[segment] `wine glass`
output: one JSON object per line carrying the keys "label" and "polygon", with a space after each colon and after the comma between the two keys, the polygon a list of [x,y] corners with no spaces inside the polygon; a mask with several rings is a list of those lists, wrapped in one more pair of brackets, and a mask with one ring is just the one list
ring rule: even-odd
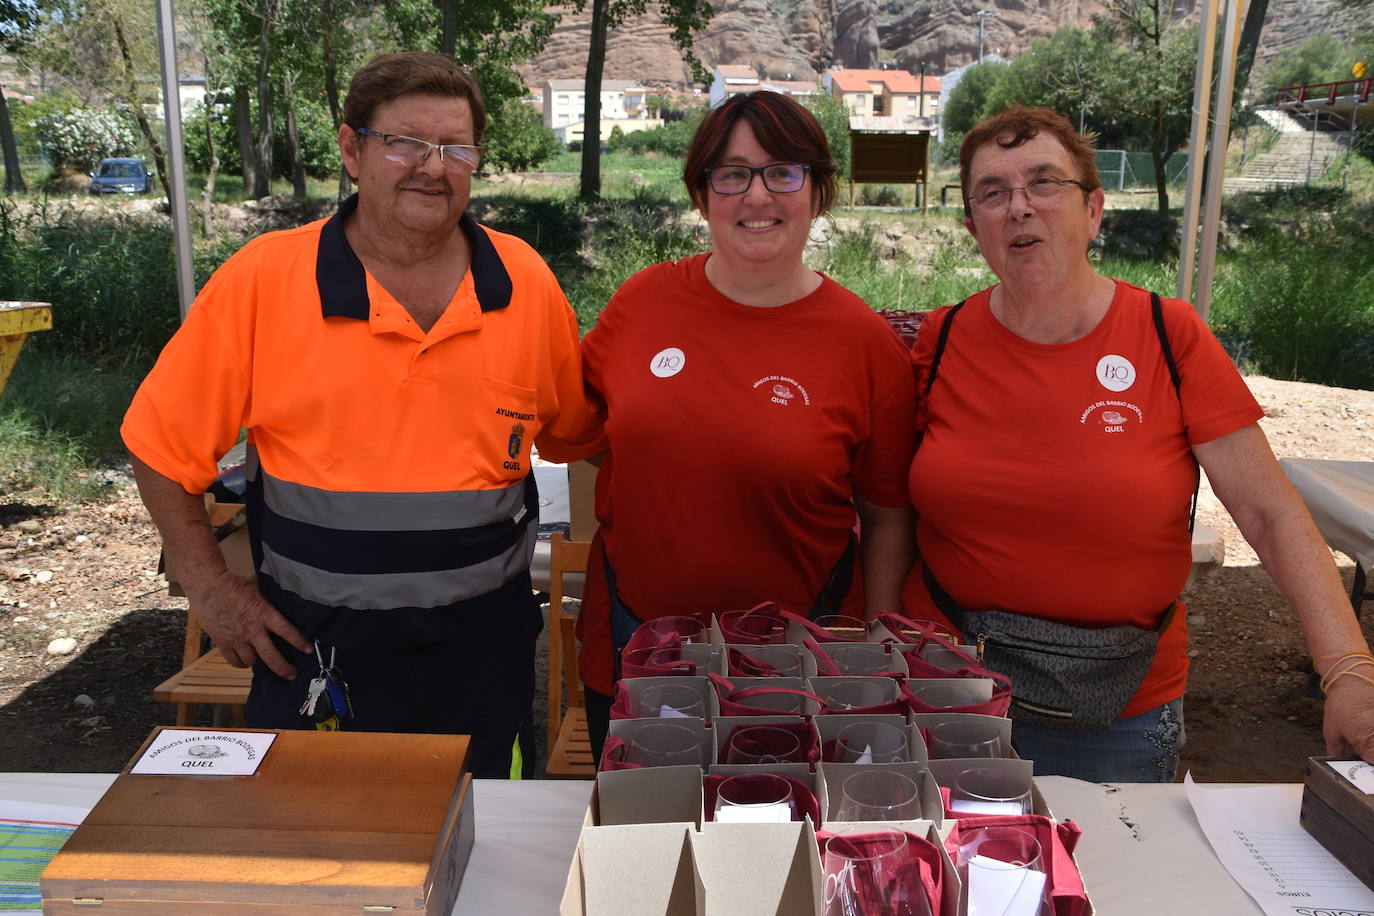
{"label": "wine glass", "polygon": [[627,740],[625,751],[625,761],[643,766],[702,765],[699,735],[683,725],[661,722],[641,724]]}
{"label": "wine glass", "polygon": [[655,684],[643,688],[640,692],[635,711],[637,716],[643,718],[704,718],[704,708],[701,694],[698,690],[685,684]]}
{"label": "wine glass", "polygon": [[931,909],[917,869],[903,866],[908,858],[908,835],[898,828],[880,825],[843,826],[825,841],[823,852],[824,885],[823,898],[823,916],[862,916],[866,914],[882,914],[886,916],[929,916]]}
{"label": "wine glass", "polygon": [[944,709],[968,706],[979,702],[970,688],[950,683],[932,683],[922,684],[920,680],[909,682],[910,694],[932,709]]}
{"label": "wine glass", "polygon": [[923,660],[936,667],[952,672],[956,672],[962,669],[977,664],[965,657],[963,653],[941,645],[933,644],[925,647],[921,652],[920,656]]}
{"label": "wine glass", "polygon": [[1047,878],[1041,864],[1042,852],[1039,842],[1028,832],[1012,827],[985,827],[961,831],[954,863],[962,881],[969,916],[1048,916],[1053,912]]}
{"label": "wine glass", "polygon": [[699,619],[687,616],[675,615],[668,615],[645,621],[640,627],[654,634],[657,639],[670,636],[678,636],[683,643],[699,643],[705,641],[705,627]]}
{"label": "wine glass", "polygon": [[799,737],[787,729],[765,725],[740,725],[733,730],[728,738],[725,763],[730,764],[773,764],[787,762],[805,762]]}
{"label": "wine glass", "polygon": [[951,720],[936,725],[930,729],[929,751],[931,759],[978,758],[999,758],[1005,756],[1000,729],[994,723],[978,720]]}
{"label": "wine glass", "polygon": [[773,823],[801,820],[789,780],[775,774],[759,773],[732,776],[725,779],[718,785],[712,819],[718,823]]}
{"label": "wine glass", "polygon": [[891,669],[891,657],[884,646],[861,643],[833,643],[825,645],[824,650],[843,675],[878,675]]}
{"label": "wine glass", "polygon": [[821,696],[827,709],[834,711],[869,708],[890,702],[892,698],[890,680],[884,678],[866,677],[857,677],[827,683],[816,688],[816,692]]}
{"label": "wine glass", "polygon": [[915,819],[921,816],[918,786],[912,779],[901,773],[879,768],[865,768],[862,772],[854,773],[842,782],[837,821],[898,821]]}
{"label": "wine glass", "polygon": [[950,794],[950,811],[958,813],[977,814],[1021,815],[1032,813],[1031,778],[1027,771],[985,767],[973,767],[959,773]]}
{"label": "wine glass", "polygon": [[[755,645],[742,649],[732,649],[727,652],[727,675],[735,676],[801,677],[802,672],[800,649],[796,645]],[[740,655],[745,666],[742,670],[740,666]],[[749,661],[758,663],[754,666],[748,666]],[[770,670],[759,671],[760,666]]]}
{"label": "wine glass", "polygon": [[854,616],[838,614],[822,616],[814,619],[815,624],[829,631],[832,635],[854,641],[866,639],[868,634],[868,622]]}
{"label": "wine glass", "polygon": [[721,632],[727,643],[759,645],[764,644],[781,644],[786,642],[786,625],[781,618],[760,614],[750,614],[733,618],[728,624],[721,620]]}
{"label": "wine glass", "polygon": [[906,762],[908,749],[907,732],[893,724],[881,722],[856,722],[845,726],[838,732],[837,741],[841,762],[862,764]]}

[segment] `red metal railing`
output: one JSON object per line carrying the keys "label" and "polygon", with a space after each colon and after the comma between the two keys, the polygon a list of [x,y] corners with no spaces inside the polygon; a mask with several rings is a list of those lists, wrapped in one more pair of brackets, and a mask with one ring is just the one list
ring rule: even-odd
{"label": "red metal railing", "polygon": [[1363,104],[1369,101],[1372,86],[1374,86],[1374,78],[1345,80],[1331,83],[1314,84],[1281,88],[1276,91],[1275,103],[1321,101],[1333,105],[1339,97],[1355,96],[1357,104]]}

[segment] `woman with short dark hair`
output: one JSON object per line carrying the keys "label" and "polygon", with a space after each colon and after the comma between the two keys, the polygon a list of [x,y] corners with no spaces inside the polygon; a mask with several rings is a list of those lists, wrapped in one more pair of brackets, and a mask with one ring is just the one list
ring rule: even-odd
{"label": "woman with short dark hair", "polygon": [[[604,403],[608,451],[597,478],[597,532],[579,619],[581,677],[589,689],[588,717],[597,751],[605,736],[617,649],[640,621],[666,615],[742,609],[770,599],[801,614],[846,611],[861,615],[900,609],[900,591],[912,560],[912,526],[905,474],[914,446],[914,388],[908,354],[886,322],[857,297],[802,262],[810,226],[835,197],[835,169],[822,128],[808,111],[788,96],[762,91],[733,97],[707,115],[692,141],[683,178],[711,233],[710,252],[644,269],[622,285],[583,342],[584,376]],[[862,519],[861,576],[857,574],[852,530]]]}

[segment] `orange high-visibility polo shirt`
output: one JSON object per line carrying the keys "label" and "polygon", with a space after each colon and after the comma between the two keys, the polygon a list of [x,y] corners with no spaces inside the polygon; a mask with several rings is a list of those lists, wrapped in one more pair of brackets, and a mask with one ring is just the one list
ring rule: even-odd
{"label": "orange high-visibility polo shirt", "polygon": [[530,471],[531,444],[549,435],[548,451],[570,459],[593,453],[597,429],[583,391],[575,319],[552,273],[532,248],[517,238],[483,228],[465,214],[459,222],[473,249],[471,267],[439,321],[426,333],[363,267],[343,233],[343,220],[357,205],[354,197],[332,218],[252,240],[215,273],[135,396],[121,429],[125,442],[138,458],[191,493],[202,493],[216,476],[216,461],[246,428],[249,442],[249,511],[255,563],[265,595],[295,619],[341,608],[365,611],[446,607],[492,591],[528,569],[536,535],[537,500]]}

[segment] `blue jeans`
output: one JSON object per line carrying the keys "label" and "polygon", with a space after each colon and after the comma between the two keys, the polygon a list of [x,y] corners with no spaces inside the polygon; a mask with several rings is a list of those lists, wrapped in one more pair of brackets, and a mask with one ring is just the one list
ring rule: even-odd
{"label": "blue jeans", "polygon": [[1034,761],[1035,775],[1061,775],[1097,782],[1173,782],[1177,773],[1179,754],[1185,740],[1183,704],[1180,698],[1148,712],[1115,721],[1108,729],[1091,731],[1014,726],[1012,742],[1019,756]]}

